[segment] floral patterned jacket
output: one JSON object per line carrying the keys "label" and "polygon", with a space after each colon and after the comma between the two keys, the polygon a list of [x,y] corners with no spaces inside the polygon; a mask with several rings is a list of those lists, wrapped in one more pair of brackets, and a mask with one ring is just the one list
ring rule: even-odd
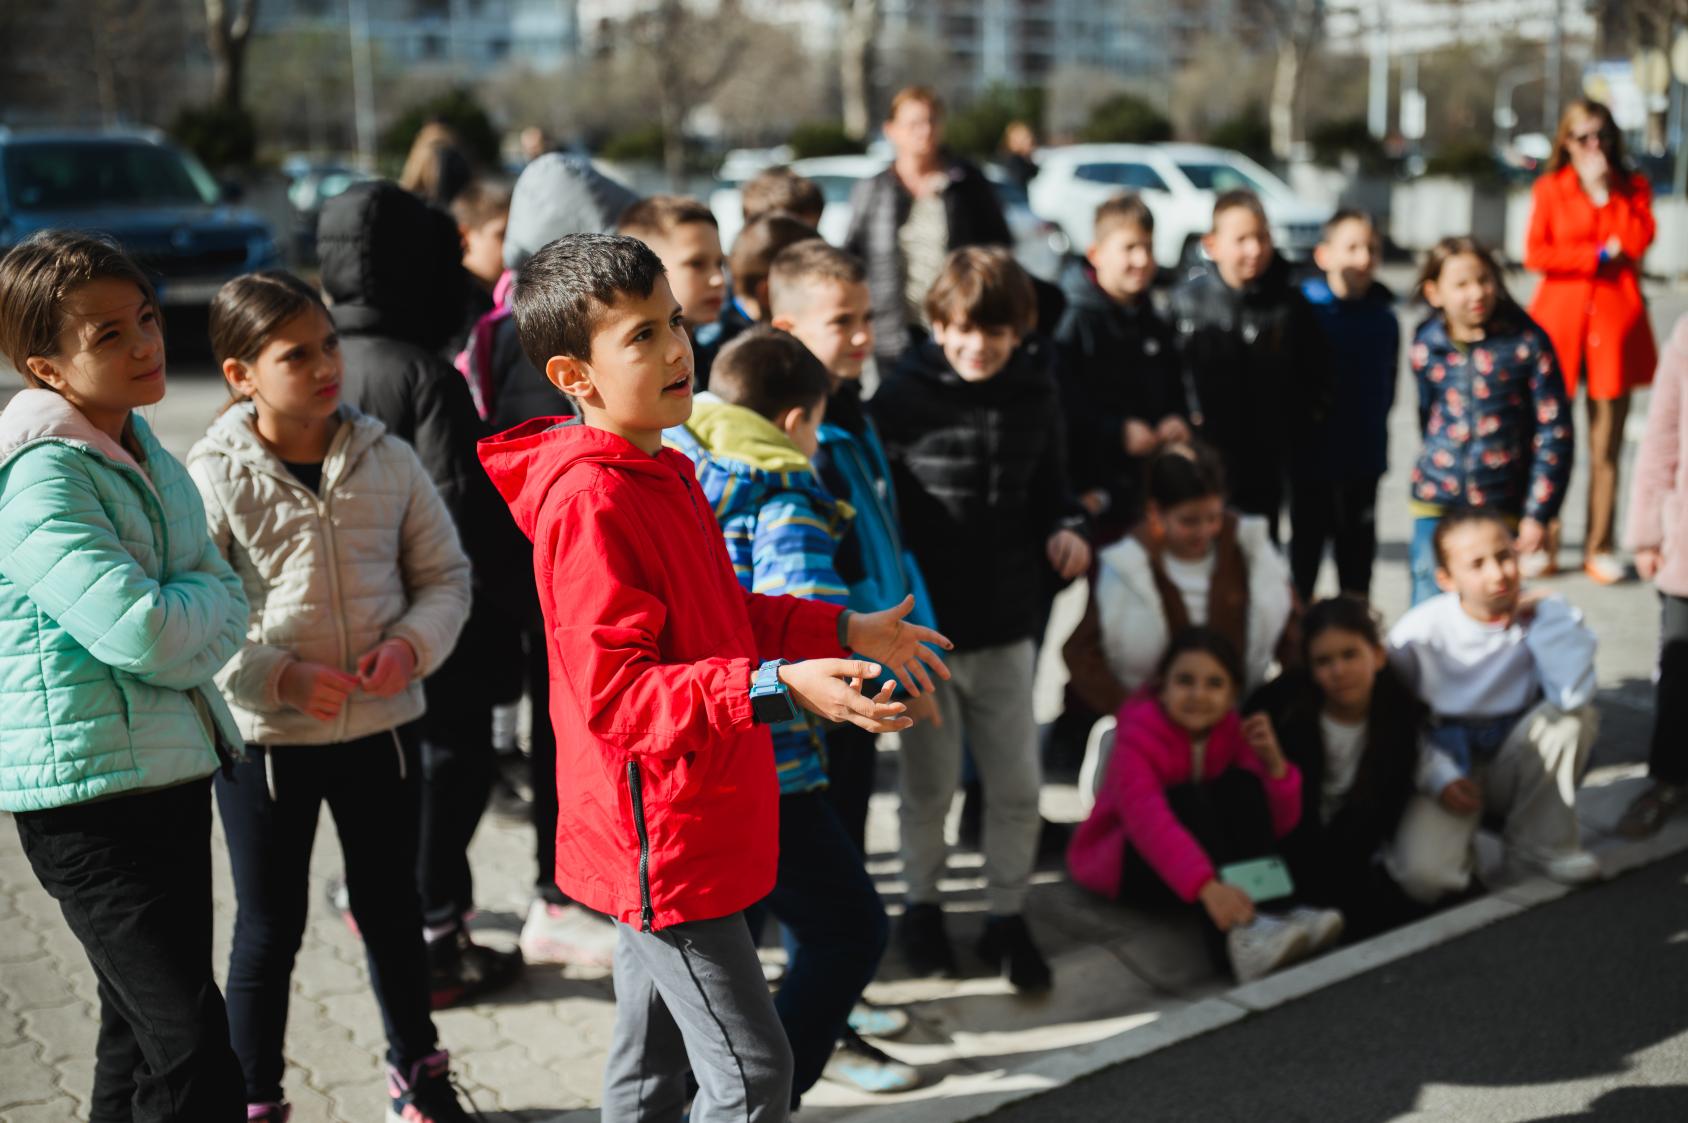
{"label": "floral patterned jacket", "polygon": [[1411,498],[1418,502],[1444,507],[1483,507],[1544,522],[1557,516],[1567,488],[1574,458],[1574,436],[1569,401],[1554,349],[1545,332],[1517,306],[1503,306],[1491,322],[1488,337],[1463,351],[1449,339],[1442,316],[1433,315],[1418,327],[1409,358],[1419,389],[1419,413],[1424,446],[1411,475]]}

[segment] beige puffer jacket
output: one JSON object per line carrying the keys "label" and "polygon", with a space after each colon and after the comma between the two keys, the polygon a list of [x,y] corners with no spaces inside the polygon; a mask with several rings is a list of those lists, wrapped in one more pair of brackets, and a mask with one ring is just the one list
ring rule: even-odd
{"label": "beige puffer jacket", "polygon": [[[211,536],[242,581],[251,609],[246,644],[216,677],[247,742],[258,745],[333,744],[390,729],[422,716],[425,706],[420,679],[439,667],[454,646],[470,609],[470,567],[445,506],[411,446],[388,434],[380,422],[342,405],[341,422],[323,464],[321,495],[312,494],[263,443],[255,430],[255,406],[245,402],[226,411],[188,454],[189,471],[203,495]],[[278,697],[282,672],[294,660],[322,663],[355,674],[360,655],[394,636],[407,640],[419,656],[415,680],[401,693],[382,699],[355,690],[336,720],[324,724],[286,705]]]}

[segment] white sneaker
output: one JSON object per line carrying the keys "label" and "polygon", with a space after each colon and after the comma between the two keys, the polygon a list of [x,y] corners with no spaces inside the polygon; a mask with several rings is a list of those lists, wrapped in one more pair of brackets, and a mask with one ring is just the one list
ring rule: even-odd
{"label": "white sneaker", "polygon": [[1227,935],[1227,950],[1234,974],[1239,983],[1252,982],[1304,957],[1309,951],[1309,935],[1303,928],[1267,914],[1257,913],[1253,922],[1232,928]]}
{"label": "white sneaker", "polygon": [[1546,550],[1538,550],[1522,555],[1519,559],[1519,573],[1525,580],[1533,580],[1555,575],[1558,571],[1557,559]]}
{"label": "white sneaker", "polygon": [[1307,906],[1298,906],[1289,910],[1284,916],[1284,921],[1302,928],[1308,935],[1309,943],[1308,954],[1314,954],[1332,947],[1340,940],[1345,928],[1345,919],[1340,911],[1333,909],[1323,909]]}
{"label": "white sneaker", "polygon": [[909,1091],[921,1085],[921,1077],[917,1069],[892,1057],[848,1030],[822,1072],[825,1078],[868,1094],[883,1095]]}
{"label": "white sneaker", "polygon": [[1551,858],[1526,860],[1525,864],[1556,882],[1567,885],[1582,885],[1601,880],[1605,876],[1597,858],[1586,850],[1578,849]]}
{"label": "white sneaker", "polygon": [[520,936],[519,945],[526,963],[612,967],[617,935],[616,927],[603,917],[577,904],[555,905],[536,897],[532,902]]}
{"label": "white sneaker", "polygon": [[1625,581],[1628,576],[1628,569],[1614,554],[1607,552],[1593,555],[1586,560],[1584,566],[1585,573],[1599,585],[1612,585]]}

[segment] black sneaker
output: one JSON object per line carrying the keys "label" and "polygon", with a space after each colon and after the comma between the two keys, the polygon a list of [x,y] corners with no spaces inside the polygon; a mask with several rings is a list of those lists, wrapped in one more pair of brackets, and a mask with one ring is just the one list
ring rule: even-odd
{"label": "black sneaker", "polygon": [[473,1117],[462,1106],[450,1074],[448,1052],[439,1051],[419,1061],[404,1072],[389,1065],[387,1070],[390,1102],[388,1119],[397,1123],[472,1123],[481,1117],[478,1109]]}
{"label": "black sneaker", "polygon": [[955,977],[958,973],[953,949],[947,933],[941,907],[935,904],[911,904],[906,909],[898,927],[898,943],[904,959],[911,973],[916,976],[934,976]]}
{"label": "black sneaker", "polygon": [[429,941],[431,1007],[436,1010],[472,1000],[509,984],[523,973],[523,957],[519,950],[503,951],[474,943],[465,929],[460,927],[452,933]]}
{"label": "black sneaker", "polygon": [[1048,991],[1052,984],[1052,974],[1047,962],[1033,941],[1030,931],[1021,915],[988,918],[984,931],[976,947],[979,956],[1003,974],[1018,992],[1039,993]]}

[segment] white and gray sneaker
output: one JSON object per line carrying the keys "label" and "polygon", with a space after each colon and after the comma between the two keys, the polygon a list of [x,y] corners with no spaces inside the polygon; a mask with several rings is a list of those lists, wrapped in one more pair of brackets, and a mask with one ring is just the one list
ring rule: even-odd
{"label": "white and gray sneaker", "polygon": [[1542,873],[1551,880],[1569,886],[1583,885],[1602,880],[1604,872],[1597,858],[1587,850],[1576,849],[1549,857],[1541,858],[1523,858],[1515,864]]}
{"label": "white and gray sneaker", "polygon": [[1227,934],[1227,952],[1235,977],[1239,983],[1252,982],[1304,957],[1309,951],[1309,935],[1302,927],[1275,916],[1258,912],[1252,922],[1232,928]]}
{"label": "white and gray sneaker", "polygon": [[1334,946],[1340,939],[1345,929],[1345,920],[1341,912],[1335,909],[1322,909],[1309,906],[1295,906],[1282,917],[1289,923],[1300,927],[1307,933],[1309,940],[1308,955],[1315,954]]}
{"label": "white and gray sneaker", "polygon": [[898,1060],[864,1040],[853,1031],[847,1029],[823,1072],[825,1078],[866,1093],[878,1095],[899,1093],[914,1089],[921,1084],[920,1073],[916,1068]]}
{"label": "white and gray sneaker", "polygon": [[569,964],[607,968],[612,968],[618,930],[608,919],[577,904],[555,905],[537,896],[532,902],[520,936],[519,944],[524,960],[529,964]]}

